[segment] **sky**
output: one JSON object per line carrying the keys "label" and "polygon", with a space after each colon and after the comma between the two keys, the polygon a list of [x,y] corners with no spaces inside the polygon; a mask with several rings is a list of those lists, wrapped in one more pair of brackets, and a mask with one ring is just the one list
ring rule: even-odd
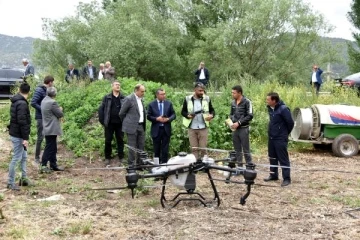
{"label": "sky", "polygon": [[[80,0],[9,0],[0,0],[0,34],[23,37],[29,37],[42,38],[42,18],[60,19],[68,16],[75,15],[76,7]],[[334,32],[325,36],[344,38],[344,39],[353,40],[351,32],[354,30],[351,24],[347,19],[346,15],[350,8],[351,0],[304,0],[304,2],[308,3],[312,6],[314,10],[324,15],[326,21],[335,27]],[[81,0],[81,2],[91,2],[91,0]]]}

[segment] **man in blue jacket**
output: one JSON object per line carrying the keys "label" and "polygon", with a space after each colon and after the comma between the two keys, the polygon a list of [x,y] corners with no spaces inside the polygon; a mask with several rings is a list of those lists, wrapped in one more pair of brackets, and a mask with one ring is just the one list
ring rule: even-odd
{"label": "man in blue jacket", "polygon": [[[278,93],[274,92],[267,93],[266,101],[270,119],[268,129],[268,155],[271,165],[280,165],[282,167],[282,171],[283,181],[281,185],[283,187],[287,186],[291,183],[290,170],[290,162],[287,148],[288,144],[288,136],[292,130],[294,126],[294,122],[292,118],[290,110],[280,99]],[[264,181],[274,181],[278,180],[278,167],[270,166],[270,172],[272,172],[269,177],[264,179]]]}
{"label": "man in blue jacket", "polygon": [[171,123],[176,117],[175,111],[174,111],[172,103],[169,101],[165,100],[166,96],[165,90],[159,88],[156,92],[156,99],[149,104],[147,114],[147,119],[152,122],[151,129],[151,136],[153,141],[154,157],[159,158],[159,163],[167,163],[168,160],[169,146],[171,135]]}
{"label": "man in blue jacket", "polygon": [[44,79],[44,83],[38,86],[35,90],[33,97],[31,101],[31,106],[36,109],[35,110],[35,119],[37,123],[37,137],[35,153],[35,164],[39,164],[40,163],[40,159],[41,145],[44,137],[43,134],[43,126],[42,122],[41,103],[43,99],[44,99],[46,95],[46,91],[48,87],[52,87],[53,86],[54,78],[51,76],[46,76]]}
{"label": "man in blue jacket", "polygon": [[320,87],[322,83],[321,74],[324,72],[316,65],[314,65],[313,68],[312,74],[310,80],[310,84],[315,88],[316,94],[317,96],[319,93]]}

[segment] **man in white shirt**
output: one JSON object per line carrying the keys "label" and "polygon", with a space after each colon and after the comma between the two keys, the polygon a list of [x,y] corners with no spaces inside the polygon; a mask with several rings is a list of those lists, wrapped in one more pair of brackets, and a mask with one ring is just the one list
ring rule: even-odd
{"label": "man in white shirt", "polygon": [[98,80],[100,80],[104,79],[105,72],[104,63],[101,63],[99,66]]}
{"label": "man in white shirt", "polygon": [[[127,134],[128,145],[136,149],[140,150],[144,150],[145,142],[146,117],[145,108],[143,103],[143,99],[145,92],[145,87],[141,84],[137,84],[134,89],[134,93],[126,97],[124,101],[120,110],[119,116],[122,122],[122,131]],[[137,164],[141,164],[139,161],[139,155],[136,162],[135,151],[129,150],[129,157],[128,162],[129,166],[133,166]]]}
{"label": "man in white shirt", "polygon": [[320,87],[322,83],[321,74],[324,72],[316,65],[314,65],[313,68],[311,77],[310,82],[311,86],[312,85],[314,89],[315,87],[316,95],[318,95],[320,88]]}
{"label": "man in white shirt", "polygon": [[200,62],[199,68],[195,71],[195,75],[196,77],[195,81],[197,82],[201,82],[202,83],[206,86],[208,84],[209,80],[209,72],[207,68],[205,68],[205,64],[202,60],[202,62]]}

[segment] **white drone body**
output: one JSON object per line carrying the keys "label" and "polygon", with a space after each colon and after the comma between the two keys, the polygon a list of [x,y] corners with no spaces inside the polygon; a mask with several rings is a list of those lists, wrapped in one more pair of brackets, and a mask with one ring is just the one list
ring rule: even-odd
{"label": "white drone body", "polygon": [[[179,156],[176,156],[169,159],[167,164],[171,165],[170,166],[153,168],[152,171],[154,173],[164,173],[178,169],[184,169],[184,167],[196,162],[196,158],[195,158],[194,154],[179,154]],[[178,174],[173,175],[169,176],[169,178],[172,184],[181,189],[185,189],[185,185],[189,175],[189,171],[185,171]]]}

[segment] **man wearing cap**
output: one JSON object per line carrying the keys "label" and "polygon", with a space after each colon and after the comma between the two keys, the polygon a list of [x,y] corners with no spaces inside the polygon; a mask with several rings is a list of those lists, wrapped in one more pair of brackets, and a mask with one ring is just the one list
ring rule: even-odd
{"label": "man wearing cap", "polygon": [[22,61],[23,65],[26,67],[24,73],[23,79],[25,80],[26,78],[34,76],[34,67],[30,64],[29,63],[29,62],[25,57]]}
{"label": "man wearing cap", "polygon": [[183,117],[183,124],[188,130],[189,140],[192,150],[197,160],[203,156],[204,151],[198,151],[200,150],[193,147],[207,148],[208,132],[209,122],[213,119],[215,115],[215,111],[210,100],[209,96],[204,94],[205,89],[205,85],[199,82],[195,84],[194,93],[193,95],[186,96],[183,105],[181,113]]}

